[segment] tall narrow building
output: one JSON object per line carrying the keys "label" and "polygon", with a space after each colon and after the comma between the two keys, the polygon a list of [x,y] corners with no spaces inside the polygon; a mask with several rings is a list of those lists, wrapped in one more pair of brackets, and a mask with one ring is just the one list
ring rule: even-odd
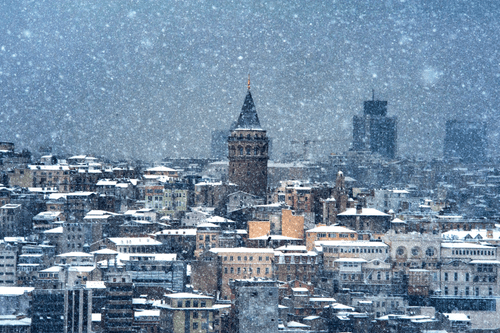
{"label": "tall narrow building", "polygon": [[266,135],[266,131],[261,127],[254,102],[250,90],[250,83],[249,83],[246,97],[238,119],[231,130],[228,140],[229,173],[228,177],[230,182],[237,184],[241,191],[262,197],[266,197],[267,183],[267,170],[269,141]]}
{"label": "tall narrow building", "polygon": [[397,138],[396,117],[387,117],[387,101],[381,101],[373,99],[373,100],[364,102],[364,114],[361,116],[354,116],[353,123],[353,145],[352,149],[355,151],[368,151],[379,154],[383,157],[390,159],[394,159],[396,154],[397,146]]}

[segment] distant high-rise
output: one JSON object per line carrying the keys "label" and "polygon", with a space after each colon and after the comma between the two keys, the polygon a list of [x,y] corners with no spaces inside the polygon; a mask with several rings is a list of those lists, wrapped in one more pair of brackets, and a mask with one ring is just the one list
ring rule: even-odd
{"label": "distant high-rise", "polygon": [[458,158],[464,162],[468,163],[484,161],[486,158],[487,143],[486,124],[482,122],[478,122],[457,120],[450,120],[446,122],[446,131],[443,154],[445,159]]}
{"label": "distant high-rise", "polygon": [[238,185],[241,191],[262,197],[266,197],[267,183],[267,174],[268,152],[269,142],[265,131],[261,127],[249,86],[248,91],[241,112],[237,121],[231,131],[228,139],[229,175],[229,181]]}
{"label": "distant high-rise", "polygon": [[229,130],[214,130],[211,134],[211,157],[215,159],[220,160],[226,159],[228,154],[228,150],[227,139],[229,135]]}
{"label": "distant high-rise", "polygon": [[369,151],[373,153],[377,153],[386,158],[393,159],[395,158],[397,147],[397,136],[396,117],[387,117],[387,101],[374,100],[364,102],[364,114],[361,116],[354,116],[353,121],[353,145],[352,149],[356,151]]}

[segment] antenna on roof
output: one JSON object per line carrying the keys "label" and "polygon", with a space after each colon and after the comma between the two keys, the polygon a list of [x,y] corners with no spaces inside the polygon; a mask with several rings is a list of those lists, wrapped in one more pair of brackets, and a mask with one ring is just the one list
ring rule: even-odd
{"label": "antenna on roof", "polygon": [[249,91],[250,89],[250,74],[248,74],[248,82],[247,85]]}

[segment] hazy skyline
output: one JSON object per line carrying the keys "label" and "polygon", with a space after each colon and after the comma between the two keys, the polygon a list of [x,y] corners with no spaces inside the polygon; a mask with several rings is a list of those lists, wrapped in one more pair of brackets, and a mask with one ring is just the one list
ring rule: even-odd
{"label": "hazy skyline", "polygon": [[261,123],[272,139],[275,156],[291,149],[290,140],[324,140],[324,153],[346,151],[352,139],[352,116],[362,113],[362,102],[370,98],[373,88],[378,98],[389,101],[388,115],[398,117],[398,151],[402,156],[441,157],[445,121],[454,117],[488,122],[490,152],[498,156],[499,98],[496,93],[500,76],[498,45],[500,5],[496,2],[387,1],[382,4],[369,1],[337,2],[275,1],[232,2],[192,1],[117,1],[103,0],[70,2],[47,0],[43,1],[8,1],[0,4],[0,47],[1,141],[14,141],[17,147],[37,150],[40,145],[53,146],[55,152],[103,154],[111,157],[158,160],[168,156],[187,156],[208,157],[210,153],[210,132],[215,129],[226,129],[237,119],[245,96],[247,75],[251,74],[253,95]]}

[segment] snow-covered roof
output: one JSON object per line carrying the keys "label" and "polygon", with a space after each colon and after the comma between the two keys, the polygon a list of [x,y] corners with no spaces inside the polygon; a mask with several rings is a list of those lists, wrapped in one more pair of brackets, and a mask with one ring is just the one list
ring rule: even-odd
{"label": "snow-covered roof", "polygon": [[472,264],[494,264],[499,265],[500,263],[500,261],[496,260],[473,260],[469,263]]}
{"label": "snow-covered roof", "polygon": [[306,246],[302,245],[285,245],[287,246],[282,246],[274,250],[279,251],[294,251],[307,252],[307,250]]}
{"label": "snow-covered roof", "polygon": [[274,250],[272,249],[256,248],[252,248],[241,247],[237,248],[211,248],[210,251],[211,252],[218,254],[219,253],[259,253],[274,254]]}
{"label": "snow-covered roof", "polygon": [[357,214],[357,209],[355,208],[349,208],[344,212],[337,215],[338,216],[390,216],[390,215],[373,208],[362,208],[361,212]]}
{"label": "snow-covered roof", "polygon": [[363,240],[355,241],[338,241],[318,240],[320,241],[315,241],[315,245],[326,246],[342,246],[363,247],[388,247],[388,245],[382,242],[376,242]]}
{"label": "snow-covered roof", "polygon": [[55,227],[57,228],[50,229],[43,232],[43,233],[48,234],[58,234],[63,233],[63,227]]}
{"label": "snow-covered roof", "polygon": [[450,242],[451,243],[441,243],[441,247],[444,248],[463,248],[482,249],[495,249],[495,247],[493,246],[483,245],[475,243],[466,243],[462,242],[458,243],[454,243]]}
{"label": "snow-covered roof", "polygon": [[134,311],[134,317],[141,317],[145,316],[152,317],[159,317],[160,315],[160,310],[137,310],[139,311]]}
{"label": "snow-covered roof", "polygon": [[91,254],[118,254],[120,253],[116,251],[111,249],[105,248],[103,249],[102,249],[95,251],[91,252]]}
{"label": "snow-covered roof", "polygon": [[316,227],[312,229],[307,230],[306,233],[314,232],[315,233],[355,233],[355,231],[342,226],[330,225],[332,226],[322,226]]}
{"label": "snow-covered roof", "polygon": [[287,323],[287,327],[292,328],[308,328],[311,326],[304,324],[303,324],[299,322],[293,321],[291,321]]}
{"label": "snow-covered roof", "polygon": [[175,293],[171,294],[165,295],[165,297],[170,298],[176,298],[174,299],[183,298],[189,298],[208,299],[212,299],[212,297],[198,294],[188,293]]}
{"label": "snow-covered roof", "polygon": [[110,180],[104,179],[100,179],[96,184],[96,186],[114,186],[119,182]]}
{"label": "snow-covered roof", "polygon": [[442,314],[446,317],[451,321],[465,321],[470,322],[471,320],[468,315],[467,315],[464,313],[444,313]]}
{"label": "snow-covered roof", "polygon": [[154,234],[157,235],[188,235],[195,236],[197,231],[197,229],[164,229]]}
{"label": "snow-covered roof", "polygon": [[162,243],[151,238],[147,237],[119,237],[115,238],[108,238],[109,240],[117,245],[162,245]]}
{"label": "snow-covered roof", "polygon": [[338,262],[351,262],[366,263],[367,261],[367,260],[360,258],[340,258],[333,261]]}
{"label": "snow-covered roof", "polygon": [[14,296],[23,295],[24,293],[33,291],[36,288],[30,287],[14,287],[8,286],[10,287],[0,287],[0,295],[3,296]]}
{"label": "snow-covered roof", "polygon": [[282,240],[302,240],[299,238],[294,238],[286,236],[278,235],[268,235],[270,236],[265,235],[263,236],[256,237],[252,238],[249,238],[249,240],[266,240],[270,238],[272,239],[270,240],[277,240],[275,241]]}
{"label": "snow-covered roof", "polygon": [[[209,223],[235,223],[235,221],[223,217],[217,216],[209,216],[211,217],[207,217],[206,220]],[[204,212],[199,212],[202,213]]]}
{"label": "snow-covered roof", "polygon": [[73,272],[87,273],[91,272],[96,268],[93,266],[70,266],[68,269],[68,271]]}
{"label": "snow-covered roof", "polygon": [[106,288],[105,283],[104,281],[87,281],[85,285],[86,288],[89,289],[104,289]]}
{"label": "snow-covered roof", "polygon": [[178,170],[170,168],[163,166],[156,166],[158,167],[154,167],[146,169],[146,171],[151,172],[175,172]]}
{"label": "snow-covered roof", "polygon": [[69,252],[65,253],[57,255],[57,257],[92,257],[92,255],[87,253],[81,252]]}
{"label": "snow-covered roof", "polygon": [[68,171],[70,170],[68,166],[62,165],[29,165],[28,168],[32,170],[54,171],[58,171],[62,170],[64,171]]}
{"label": "snow-covered roof", "polygon": [[62,271],[63,267],[61,266],[54,266],[50,267],[46,269],[39,271],[42,273],[57,273],[61,271]]}

